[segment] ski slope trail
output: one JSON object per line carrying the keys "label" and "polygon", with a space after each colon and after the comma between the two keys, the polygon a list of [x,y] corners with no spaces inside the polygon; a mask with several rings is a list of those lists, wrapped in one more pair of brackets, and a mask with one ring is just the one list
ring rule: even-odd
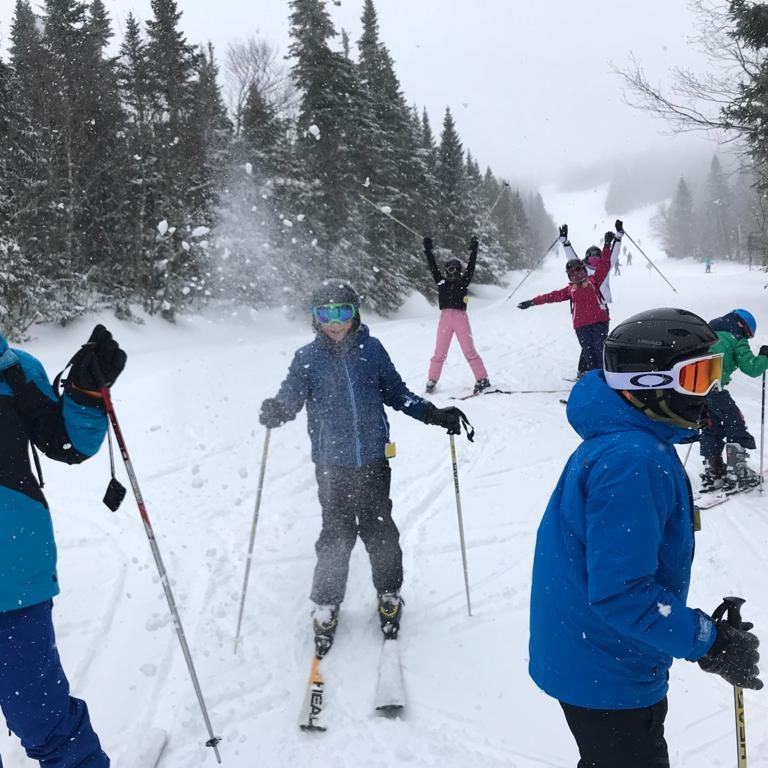
{"label": "ski slope trail", "polygon": [[[304,768],[469,768],[565,768],[576,764],[576,750],[557,704],[537,689],[527,676],[528,606],[533,545],[538,522],[564,463],[578,443],[556,394],[489,395],[457,403],[448,398],[468,392],[474,381],[455,344],[433,400],[438,406],[460,405],[477,429],[476,441],[456,440],[473,614],[467,615],[448,438],[441,430],[389,413],[398,455],[393,461],[392,499],[404,551],[406,601],[400,642],[408,705],[402,720],[375,716],[373,705],[380,640],[367,555],[360,544],[355,548],[336,642],[325,662],[328,732],[305,733],[296,728],[312,650],[308,598],[320,519],[304,414],[272,434],[240,650],[235,656],[233,643],[264,435],[257,422],[260,401],[276,392],[296,348],[311,339],[310,325],[286,319],[280,311],[182,318],[175,327],[151,318],[143,325],[122,324],[109,317],[91,317],[65,329],[38,329],[30,348],[54,374],[99,319],[108,324],[128,353],[128,366],[113,393],[116,407],[176,597],[226,767],[297,766]],[[185,768],[215,764],[141,523],[130,494],[116,514],[100,504],[109,470],[106,452],[78,468],[45,463],[46,487],[59,541],[61,594],[55,607],[59,646],[75,694],[86,698],[99,734],[115,765],[130,764],[137,735],[155,726],[169,733],[162,768]],[[565,389],[576,368],[578,348],[566,303],[519,311],[516,302],[565,285],[564,258],[555,249],[510,302],[505,300],[511,288],[478,286],[469,305],[475,340],[494,384],[505,389]],[[738,265],[717,264],[709,276],[697,262],[664,260],[652,242],[648,209],[624,217],[626,229],[647,251],[677,289],[677,295],[633,253],[633,264],[612,280],[612,323],[652,306],[682,306],[710,318],[744,305],[759,320],[755,348],[768,339],[767,277]],[[690,603],[712,611],[726,593],[746,596],[745,615],[768,642],[767,568],[768,498],[754,492],[702,513]],[[673,766],[680,768],[731,766],[735,748],[731,689],[719,679],[681,660],[673,665],[667,734]],[[395,319],[364,317],[413,391],[422,392],[437,322],[437,309],[412,296]],[[613,224],[602,212],[603,189],[577,196],[549,195],[559,222],[567,221],[580,254]],[[746,691],[747,741],[751,767],[768,766],[768,695]],[[755,433],[760,431],[760,382],[737,374],[730,389]],[[15,738],[0,734],[0,753],[7,768],[29,766]],[[701,465],[695,449],[687,465],[694,479]],[[523,272],[510,275],[509,286],[519,283]]]}

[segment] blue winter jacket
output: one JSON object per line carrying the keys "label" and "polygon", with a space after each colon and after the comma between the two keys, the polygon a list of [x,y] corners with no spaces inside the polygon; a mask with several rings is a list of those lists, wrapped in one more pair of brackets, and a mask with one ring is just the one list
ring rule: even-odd
{"label": "blue winter jacket", "polygon": [[[48,600],[59,592],[56,571],[57,554],[51,518],[46,501],[30,465],[29,450],[30,441],[50,458],[72,464],[81,462],[98,451],[106,432],[106,415],[101,407],[78,403],[68,393],[59,398],[55,395],[42,364],[35,358],[20,350],[8,348],[4,338],[0,335],[0,611],[19,609]],[[85,395],[82,400],[92,403],[93,399]]]}
{"label": "blue winter jacket", "polygon": [[588,372],[573,388],[567,407],[568,420],[584,441],[568,460],[539,525],[534,559],[530,619],[530,675],[547,694],[574,706],[608,709],[640,708],[658,703],[667,693],[668,673],[673,657],[697,660],[705,654],[715,639],[714,623],[703,613],[686,607],[694,546],[691,490],[673,444],[691,436],[690,431],[649,419],[606,385],[602,370]]}
{"label": "blue winter jacket", "polygon": [[389,425],[383,406],[387,405],[422,421],[428,402],[408,390],[397,372],[388,354],[378,339],[371,337],[366,326],[362,326],[337,344],[319,332],[313,341],[297,351],[277,396],[292,420],[306,403],[313,462],[319,465],[361,467],[385,457],[385,446],[389,439]]}

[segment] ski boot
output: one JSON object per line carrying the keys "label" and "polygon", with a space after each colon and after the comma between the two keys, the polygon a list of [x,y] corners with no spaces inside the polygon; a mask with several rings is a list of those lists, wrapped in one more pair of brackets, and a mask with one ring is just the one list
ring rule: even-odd
{"label": "ski boot", "polygon": [[427,379],[425,390],[428,395],[434,393],[437,384],[437,380]]}
{"label": "ski boot", "polygon": [[396,639],[399,631],[403,602],[398,591],[384,592],[379,595],[378,613],[381,624],[381,629],[385,639]]}
{"label": "ski boot", "polygon": [[760,478],[759,474],[750,468],[747,463],[748,457],[747,451],[739,443],[728,443],[726,446],[727,468],[726,476],[728,481],[732,486],[732,492],[740,492],[748,490],[758,486],[760,482]]}
{"label": "ski boot", "polygon": [[483,378],[477,380],[474,386],[473,394],[478,394],[485,390],[490,388],[491,384],[488,378]]}
{"label": "ski boot", "polygon": [[334,604],[326,604],[324,605],[316,605],[312,612],[314,635],[315,649],[315,653],[318,658],[323,658],[331,648],[334,638],[338,620],[339,606]]}
{"label": "ski boot", "polygon": [[704,470],[700,475],[701,484],[699,490],[701,494],[717,492],[724,490],[726,469],[721,456],[717,456],[710,458],[703,458],[703,464]]}

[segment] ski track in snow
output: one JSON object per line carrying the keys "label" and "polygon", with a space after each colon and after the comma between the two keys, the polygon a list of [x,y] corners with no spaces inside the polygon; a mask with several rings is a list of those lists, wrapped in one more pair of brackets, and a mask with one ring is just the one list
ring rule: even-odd
{"label": "ski track in snow", "polygon": [[[296,348],[310,340],[309,328],[271,311],[222,317],[183,318],[175,327],[150,318],[143,328],[100,316],[63,329],[43,328],[30,348],[55,372],[99,319],[110,326],[129,354],[128,367],[115,389],[116,406],[175,595],[226,767],[339,768],[532,768],[573,766],[578,756],[558,705],[537,689],[527,676],[528,608],[531,561],[537,524],[567,457],[578,443],[556,394],[495,394],[458,403],[447,398],[469,392],[473,376],[454,343],[433,401],[439,406],[459,405],[478,430],[475,443],[456,438],[473,615],[467,615],[449,445],[443,432],[389,411],[399,456],[392,461],[392,496],[403,548],[406,577],[401,651],[408,705],[403,719],[388,720],[372,712],[380,638],[367,556],[361,544],[353,551],[348,588],[334,648],[323,663],[327,682],[327,733],[301,733],[296,725],[312,654],[309,594],[320,515],[304,415],[272,434],[239,654],[233,644],[264,436],[257,419],[260,400],[275,393]],[[56,601],[58,644],[75,693],[87,699],[99,735],[117,766],[126,762],[143,730],[154,725],[170,733],[162,768],[184,768],[215,764],[141,522],[130,492],[118,513],[108,512],[100,502],[107,479],[107,458],[103,455],[77,468],[45,462],[46,486],[59,541],[61,594]],[[473,332],[494,384],[505,389],[566,389],[579,352],[566,303],[517,311],[517,302],[565,284],[562,255],[555,249],[510,301],[505,299],[525,273],[511,274],[508,288],[476,286],[470,305]],[[653,206],[624,216],[625,226],[678,288],[676,296],[632,246],[634,264],[612,279],[612,323],[651,306],[683,306],[710,318],[744,305],[758,317],[758,348],[768,327],[763,274],[716,262],[711,276],[696,262],[670,262],[659,254],[649,227]],[[746,596],[745,616],[768,639],[766,498],[754,491],[703,513],[689,603],[711,611],[726,593]],[[676,768],[724,767],[734,764],[733,692],[723,681],[681,660],[672,669],[667,738]],[[433,342],[438,310],[411,296],[397,318],[386,321],[364,315],[412,390],[421,393]],[[572,195],[544,191],[557,222],[568,221],[579,254],[614,223],[602,213],[605,188]],[[749,758],[752,768],[768,767],[768,696],[747,691],[745,695]],[[731,389],[757,435],[760,421],[760,382],[737,374]],[[7,768],[29,766],[15,738],[0,734],[0,752]],[[686,467],[694,479],[701,465],[695,448]]]}

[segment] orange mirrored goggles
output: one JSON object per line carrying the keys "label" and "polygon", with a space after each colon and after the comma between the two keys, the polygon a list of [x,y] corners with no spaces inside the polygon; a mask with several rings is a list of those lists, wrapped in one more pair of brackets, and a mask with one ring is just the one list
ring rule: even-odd
{"label": "orange mirrored goggles", "polygon": [[605,371],[605,380],[612,389],[627,390],[662,389],[672,389],[683,394],[699,396],[705,396],[716,386],[720,389],[723,370],[723,353],[718,353],[678,362],[669,371],[621,372]]}

